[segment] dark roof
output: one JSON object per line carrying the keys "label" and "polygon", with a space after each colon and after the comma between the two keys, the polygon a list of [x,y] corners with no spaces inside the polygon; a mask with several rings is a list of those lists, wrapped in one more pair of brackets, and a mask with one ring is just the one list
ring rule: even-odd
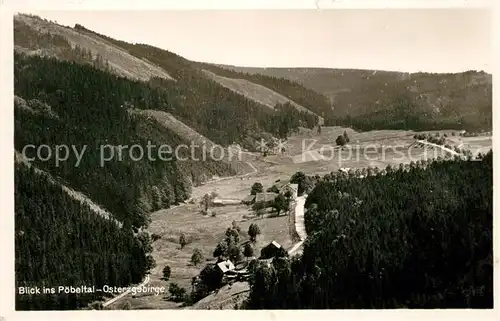
{"label": "dark roof", "polygon": [[264,248],[268,249],[266,248],[273,248],[278,249],[282,247],[279,243],[273,240],[273,241],[269,243],[269,244],[264,247]]}

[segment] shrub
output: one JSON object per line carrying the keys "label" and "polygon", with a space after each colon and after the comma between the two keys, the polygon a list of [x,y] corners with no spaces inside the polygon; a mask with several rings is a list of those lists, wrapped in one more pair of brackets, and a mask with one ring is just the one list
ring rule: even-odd
{"label": "shrub", "polygon": [[263,185],[259,182],[257,182],[253,184],[251,188],[251,195],[256,195],[258,193],[262,193],[263,191]]}
{"label": "shrub", "polygon": [[169,287],[169,291],[171,298],[174,302],[181,302],[185,300],[186,298],[187,291],[176,283],[170,283]]}
{"label": "shrub", "polygon": [[187,239],[185,235],[186,234],[181,234],[179,238],[179,243],[181,247],[182,250],[187,244]]}
{"label": "shrub", "polygon": [[337,141],[335,141],[338,146],[342,146],[346,145],[347,142],[344,136],[343,135],[339,135],[336,140]]}
{"label": "shrub", "polygon": [[191,263],[195,266],[197,266],[203,259],[203,255],[201,251],[197,247],[196,250],[195,248],[191,257]]}
{"label": "shrub", "polygon": [[170,277],[171,273],[171,269],[168,265],[164,267],[162,272],[163,274],[163,279],[166,281],[168,281]]}
{"label": "shrub", "polygon": [[249,227],[248,234],[252,242],[255,242],[258,235],[261,234],[261,231],[258,225],[254,223],[252,223]]}
{"label": "shrub", "polygon": [[275,185],[271,186],[271,187],[267,189],[267,192],[275,193],[279,193],[280,192],[279,188]]}
{"label": "shrub", "polygon": [[250,257],[254,256],[254,250],[251,244],[250,243],[246,243],[244,249],[243,253],[245,257],[249,258]]}

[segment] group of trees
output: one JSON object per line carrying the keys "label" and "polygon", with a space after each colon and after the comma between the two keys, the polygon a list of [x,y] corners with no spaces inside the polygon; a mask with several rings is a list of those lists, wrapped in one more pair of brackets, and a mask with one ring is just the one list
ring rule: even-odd
{"label": "group of trees", "polygon": [[285,308],[291,309],[314,308],[493,308],[492,193],[492,152],[475,161],[444,160],[422,163],[413,163],[408,167],[388,167],[383,175],[374,175],[363,178],[347,175],[328,175],[321,179],[307,198],[305,219],[308,237],[301,257],[273,261],[272,265],[261,264],[253,272],[248,308],[268,309]]}
{"label": "group of trees", "polygon": [[252,209],[257,217],[261,217],[266,213],[266,208],[271,207],[277,215],[284,211],[286,212],[289,208],[290,197],[285,196],[284,194],[280,193],[273,200],[269,201],[260,201],[256,202],[252,205]]}
{"label": "group of trees", "polygon": [[94,53],[89,49],[78,45],[72,46],[71,44],[65,37],[58,34],[53,34],[47,31],[43,32],[34,30],[29,26],[16,19],[14,21],[14,34],[15,44],[22,48],[30,50],[43,50],[58,57],[60,59],[71,61],[74,61],[81,64],[89,64],[101,70],[110,71],[109,62],[102,57],[99,53]]}
{"label": "group of trees", "polygon": [[[252,205],[252,209],[256,215],[256,216],[260,217],[264,215],[266,208],[271,207],[279,215],[283,211],[287,211],[289,208],[289,204],[291,199],[291,194],[288,190],[286,193],[280,193],[279,189],[275,184],[266,190],[266,192],[271,193],[276,193],[278,194],[273,200],[269,201],[257,201]],[[264,188],[261,182],[257,182],[252,185],[251,190],[251,195],[255,195],[264,191]]]}
{"label": "group of trees", "polygon": [[[213,256],[220,262],[228,259],[235,263],[242,261],[243,256],[250,257],[254,255],[254,249],[251,243],[245,243],[242,251],[240,243],[241,229],[235,221],[233,221],[232,226],[226,230],[224,239],[214,248]],[[189,297],[189,302],[195,302],[206,296],[212,291],[221,287],[222,286],[223,276],[216,264],[209,263],[201,270],[199,275],[193,279],[192,285],[193,287],[192,291]],[[248,234],[254,241],[260,232],[258,226],[252,224],[249,229]]]}
{"label": "group of trees", "polygon": [[[170,299],[175,302],[181,302],[185,301],[188,296],[187,291],[185,288],[180,287],[177,283],[173,282],[171,282],[168,287],[170,295]],[[169,281],[171,274],[171,269],[168,265],[163,268],[162,272],[163,276],[162,279],[165,281]]]}
{"label": "group of trees", "polygon": [[304,193],[308,193],[314,186],[314,181],[310,176],[306,176],[304,172],[297,172],[290,178],[290,183],[298,185],[298,189],[297,194],[299,196],[303,195]]}
{"label": "group of trees", "polygon": [[[241,230],[237,224],[234,221],[232,227],[226,230],[224,240],[219,243],[216,247],[212,255],[217,258],[218,261],[229,259],[235,263],[239,263],[242,259],[242,255],[249,257],[253,256],[253,248],[251,244],[248,247],[246,242],[242,253],[240,242],[240,236]],[[258,225],[253,223],[249,226],[248,233],[247,231],[251,243],[255,243],[258,235],[260,235],[261,231]]]}
{"label": "group of trees", "polygon": [[218,195],[215,191],[214,191],[209,194],[207,193],[203,195],[199,203],[201,209],[201,213],[204,215],[208,214],[209,210],[210,207],[213,206],[213,202]]}
{"label": "group of trees", "polygon": [[297,131],[299,127],[313,128],[317,125],[318,121],[318,117],[314,114],[303,111],[299,111],[291,104],[287,102],[283,104],[277,104],[274,108],[274,113],[270,120],[271,128],[270,133],[277,137],[281,139],[285,139],[292,133]]}
{"label": "group of trees", "polygon": [[467,131],[463,133],[460,133],[460,136],[467,137],[475,137],[485,135],[490,135],[493,133],[490,131],[479,130],[481,131],[469,132]]}

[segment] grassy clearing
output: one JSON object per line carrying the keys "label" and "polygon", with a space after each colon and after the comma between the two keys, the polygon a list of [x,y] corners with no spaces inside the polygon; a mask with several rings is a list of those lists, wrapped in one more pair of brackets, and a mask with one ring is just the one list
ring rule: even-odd
{"label": "grassy clearing", "polygon": [[[255,218],[247,206],[237,205],[214,208],[217,213],[216,217],[200,215],[197,205],[189,204],[182,206],[157,212],[152,215],[152,223],[149,228],[150,232],[161,235],[161,239],[153,243],[153,252],[157,265],[151,274],[149,286],[163,286],[168,287],[169,283],[174,282],[191,291],[191,281],[208,262],[215,262],[212,253],[216,246],[224,237],[225,229],[231,226],[233,220],[237,222],[241,229],[241,236],[242,241],[248,240],[247,233],[250,224],[255,223],[260,227],[261,233],[255,245],[255,252],[258,256],[261,249],[274,239],[288,249],[292,244],[288,230],[288,219],[285,214],[278,217]],[[152,295],[134,297],[130,296],[116,304],[114,308],[121,308],[125,303],[136,309],[144,308],[167,309],[179,308],[179,304],[167,301],[162,295],[156,296]],[[201,249],[205,260],[197,266],[193,266],[189,261],[195,248]],[[171,268],[171,276],[168,282],[162,281],[162,268],[168,264]],[[186,236],[189,242],[182,250],[179,244],[179,238],[182,233]]]}

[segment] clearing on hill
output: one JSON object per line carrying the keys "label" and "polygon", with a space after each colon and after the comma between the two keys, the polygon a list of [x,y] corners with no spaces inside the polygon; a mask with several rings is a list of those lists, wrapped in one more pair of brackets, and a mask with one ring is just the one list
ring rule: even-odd
{"label": "clearing on hill", "polygon": [[[111,70],[119,76],[126,77],[130,79],[146,81],[153,77],[158,77],[171,80],[175,80],[163,69],[147,61],[136,58],[124,50],[117,47],[105,40],[91,33],[79,32],[69,27],[62,26],[42,19],[34,16],[22,15],[18,15],[13,19],[16,26],[16,32],[15,37],[25,37],[28,43],[34,34],[40,36],[48,33],[52,35],[63,36],[72,47],[78,46],[90,50],[93,56],[100,55],[105,61],[107,60]],[[23,46],[16,46],[18,50],[34,54],[40,54],[58,57],[57,52],[57,48],[38,48],[36,42],[34,47],[26,48]],[[16,43],[19,43],[20,39],[16,39]]]}
{"label": "clearing on hill", "polygon": [[220,76],[212,72],[202,68],[202,72],[213,80],[225,87],[235,92],[270,108],[274,109],[275,105],[289,103],[295,107],[299,111],[315,115],[320,118],[320,123],[322,123],[322,118],[315,114],[315,113],[284,96],[264,86],[249,81],[244,79],[237,79]]}

